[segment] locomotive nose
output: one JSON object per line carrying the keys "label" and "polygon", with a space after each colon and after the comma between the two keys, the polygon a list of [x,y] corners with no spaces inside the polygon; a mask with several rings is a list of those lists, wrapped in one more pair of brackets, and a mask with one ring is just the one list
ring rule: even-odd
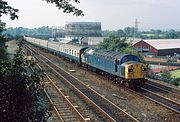
{"label": "locomotive nose", "polygon": [[127,79],[133,79],[144,78],[146,73],[147,69],[145,65],[141,63],[133,63],[128,66],[127,67]]}

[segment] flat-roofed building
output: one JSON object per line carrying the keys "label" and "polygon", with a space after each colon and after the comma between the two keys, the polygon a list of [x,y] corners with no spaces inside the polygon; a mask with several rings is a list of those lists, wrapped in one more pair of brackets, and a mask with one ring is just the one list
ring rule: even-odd
{"label": "flat-roofed building", "polygon": [[66,22],[65,29],[65,38],[68,39],[73,39],[71,40],[75,39],[79,40],[83,37],[100,37],[102,36],[101,23],[99,22],[68,22],[67,24]]}
{"label": "flat-roofed building", "polygon": [[148,52],[154,55],[158,56],[173,55],[176,53],[180,54],[180,39],[152,39],[148,40],[142,40],[138,42],[137,42],[134,44],[133,45],[136,49],[137,50],[140,52]]}

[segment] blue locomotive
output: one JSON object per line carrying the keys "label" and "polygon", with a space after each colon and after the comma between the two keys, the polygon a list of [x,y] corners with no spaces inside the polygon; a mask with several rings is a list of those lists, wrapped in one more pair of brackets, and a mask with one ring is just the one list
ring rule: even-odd
{"label": "blue locomotive", "polygon": [[143,63],[140,61],[139,57],[136,56],[131,54],[121,54],[116,52],[108,51],[100,49],[95,48],[85,47],[79,45],[65,44],[60,44],[57,42],[49,42],[45,40],[42,40],[29,37],[25,37],[25,40],[30,43],[40,47],[48,50],[49,51],[56,53],[59,55],[69,59],[70,60],[78,63],[82,66],[83,66],[100,74],[111,79],[116,82],[123,84],[128,87],[131,88],[139,88],[143,85],[146,80],[145,78],[147,73],[147,66]]}

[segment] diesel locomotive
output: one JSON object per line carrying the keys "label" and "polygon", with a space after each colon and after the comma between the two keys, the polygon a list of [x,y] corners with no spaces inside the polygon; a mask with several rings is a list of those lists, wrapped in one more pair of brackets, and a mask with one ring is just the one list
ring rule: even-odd
{"label": "diesel locomotive", "polygon": [[121,83],[130,88],[139,88],[143,85],[146,80],[147,68],[146,64],[142,63],[138,57],[134,55],[130,54],[122,54],[115,52],[95,48],[80,46],[82,45],[65,44],[61,44],[58,42],[52,42],[54,41],[49,42],[46,40],[37,39],[29,37],[24,37],[26,41],[32,44],[52,52],[64,57],[74,62],[78,63],[82,66],[86,67],[87,69],[92,70],[102,75],[111,79],[115,82]]}

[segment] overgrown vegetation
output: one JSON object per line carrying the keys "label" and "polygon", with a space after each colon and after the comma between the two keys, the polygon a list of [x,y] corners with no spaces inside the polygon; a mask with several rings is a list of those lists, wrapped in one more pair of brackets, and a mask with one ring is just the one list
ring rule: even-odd
{"label": "overgrown vegetation", "polygon": [[154,79],[158,79],[162,81],[166,82],[173,85],[180,87],[180,78],[178,77],[174,77],[171,72],[172,71],[164,71],[157,74],[151,71],[149,71],[148,76],[149,77]]}
{"label": "overgrown vegetation", "polygon": [[164,80],[164,81],[177,86],[180,87],[180,78],[177,78],[173,77],[170,71],[166,71],[161,73],[160,72],[161,79]]}
{"label": "overgrown vegetation", "polygon": [[132,42],[127,42],[127,39],[125,38],[121,38],[113,35],[109,35],[109,37],[105,38],[98,46],[99,48],[108,50],[109,51],[113,51],[123,53],[128,53],[136,55],[139,57],[140,57],[141,61],[143,61],[143,58],[141,54],[134,49],[131,43]]}
{"label": "overgrown vegetation", "polygon": [[0,69],[1,73],[0,78],[1,79],[0,86],[1,91],[0,92],[2,93],[0,97],[0,109],[1,121],[11,121],[15,122],[24,121],[43,121],[47,120],[48,116],[46,105],[45,105],[43,96],[42,95],[42,90],[43,88],[41,84],[42,79],[42,75],[41,71],[30,72],[29,73],[27,69],[31,67],[28,66],[32,66],[31,62],[27,60],[24,54],[22,44],[23,44],[21,40],[19,40],[18,45],[18,49],[14,57],[13,61],[6,60],[6,62],[4,65],[0,64],[2,68]]}

